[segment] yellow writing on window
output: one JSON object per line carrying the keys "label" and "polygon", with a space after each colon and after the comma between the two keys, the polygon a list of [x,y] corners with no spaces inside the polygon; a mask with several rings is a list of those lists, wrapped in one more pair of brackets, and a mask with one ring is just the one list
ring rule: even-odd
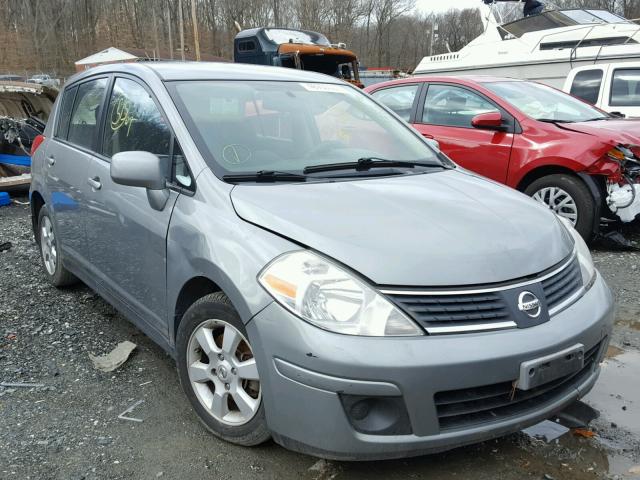
{"label": "yellow writing on window", "polygon": [[126,97],[119,97],[114,103],[111,116],[111,128],[113,132],[116,132],[122,128],[127,127],[126,136],[129,136],[131,126],[137,119],[131,114],[132,106],[131,102]]}

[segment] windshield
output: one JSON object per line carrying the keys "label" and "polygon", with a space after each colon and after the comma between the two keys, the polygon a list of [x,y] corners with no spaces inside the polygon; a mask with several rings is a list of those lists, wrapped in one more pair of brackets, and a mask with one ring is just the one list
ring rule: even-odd
{"label": "windshield", "polygon": [[407,125],[397,119],[363,93],[348,85],[262,81],[191,81],[171,83],[170,89],[180,111],[211,168],[219,175],[271,171],[301,172],[307,166],[356,161],[361,158],[372,157],[401,161],[428,161],[440,164],[435,152]]}
{"label": "windshield", "polygon": [[588,10],[589,13],[595,15],[603,20],[608,23],[629,23],[629,21],[624,18],[605,10]]}
{"label": "windshield", "polygon": [[544,85],[531,82],[509,81],[485,83],[484,86],[528,116],[537,120],[545,120],[563,122],[577,122],[608,118],[603,112],[565,93]]}
{"label": "windshield", "polygon": [[284,29],[265,29],[265,34],[269,39],[278,44],[289,43],[312,44],[329,46],[329,42],[326,37],[318,33]]}
{"label": "windshield", "polygon": [[509,34],[519,38],[527,33],[570,26],[609,23],[629,23],[629,21],[623,18],[604,10],[589,10],[573,9],[571,10],[553,10],[530,16],[511,22],[505,24],[500,27],[499,31],[503,39],[509,38]]}
{"label": "windshield", "polygon": [[626,23],[626,20],[605,10],[564,10],[561,12],[576,22],[580,24],[609,23]]}

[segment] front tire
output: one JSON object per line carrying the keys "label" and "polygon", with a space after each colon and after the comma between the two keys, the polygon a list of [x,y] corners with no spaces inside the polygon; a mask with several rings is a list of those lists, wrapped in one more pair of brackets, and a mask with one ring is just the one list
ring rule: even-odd
{"label": "front tire", "polygon": [[40,248],[40,252],[44,271],[51,283],[56,287],[62,287],[71,285],[78,282],[77,278],[64,267],[61,256],[59,238],[57,235],[54,223],[46,206],[42,206],[39,212],[38,219],[37,242]]}
{"label": "front tire", "polygon": [[183,390],[205,427],[215,435],[229,442],[246,446],[255,446],[271,438],[266,423],[260,381],[255,358],[244,325],[227,297],[220,292],[202,297],[186,311],[178,329],[176,342],[178,374]]}
{"label": "front tire", "polygon": [[569,174],[553,174],[541,178],[533,182],[525,189],[525,193],[532,197],[552,210],[557,214],[568,219],[587,242],[591,240],[594,234],[594,227],[596,211],[594,198],[585,183],[577,177]]}

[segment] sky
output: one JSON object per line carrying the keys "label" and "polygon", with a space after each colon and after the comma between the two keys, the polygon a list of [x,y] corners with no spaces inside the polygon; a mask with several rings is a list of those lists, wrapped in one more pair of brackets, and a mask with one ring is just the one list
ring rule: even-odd
{"label": "sky", "polygon": [[452,8],[458,8],[462,9],[467,8],[475,8],[481,5],[481,0],[416,0],[416,10],[425,13],[442,13],[447,11]]}

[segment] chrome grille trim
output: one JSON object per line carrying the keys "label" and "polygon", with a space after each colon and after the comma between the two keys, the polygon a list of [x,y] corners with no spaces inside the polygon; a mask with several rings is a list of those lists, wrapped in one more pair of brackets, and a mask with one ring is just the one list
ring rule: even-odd
{"label": "chrome grille trim", "polygon": [[502,286],[475,289],[453,290],[404,290],[382,289],[378,290],[382,293],[390,295],[424,296],[453,295],[464,295],[497,292],[539,283],[559,273],[573,262],[577,255],[575,249],[568,258],[562,265],[550,272],[544,275],[531,280],[517,283],[501,285]]}
{"label": "chrome grille trim", "polygon": [[549,310],[550,318],[557,314],[561,312],[570,306],[577,301],[583,296],[587,293],[594,284],[598,276],[597,270],[588,284],[582,287],[573,294],[557,305],[553,308]]}
{"label": "chrome grille trim", "polygon": [[425,328],[428,333],[432,335],[437,335],[459,333],[467,333],[489,331],[509,329],[518,327],[514,321],[506,321],[508,322],[503,322],[471,325],[459,325],[447,327],[429,327]]}
{"label": "chrome grille trim", "polygon": [[[582,277],[576,250],[571,253],[559,266],[544,274],[530,280],[484,288],[452,290],[413,290],[409,288],[401,290],[389,289],[380,289],[380,293],[388,295],[391,301],[402,308],[410,317],[416,321],[431,335],[439,335],[494,331],[518,328],[515,318],[505,314],[504,307],[496,306],[481,308],[485,303],[471,302],[464,297],[478,296],[485,302],[500,303],[499,296],[494,301],[488,296],[536,284],[547,293],[547,288],[552,296],[565,289],[564,298],[556,296],[552,303],[547,306],[549,318],[553,317],[573,304],[585,294],[593,283],[593,279],[589,285],[582,285]],[[475,309],[464,306],[476,305]]]}

